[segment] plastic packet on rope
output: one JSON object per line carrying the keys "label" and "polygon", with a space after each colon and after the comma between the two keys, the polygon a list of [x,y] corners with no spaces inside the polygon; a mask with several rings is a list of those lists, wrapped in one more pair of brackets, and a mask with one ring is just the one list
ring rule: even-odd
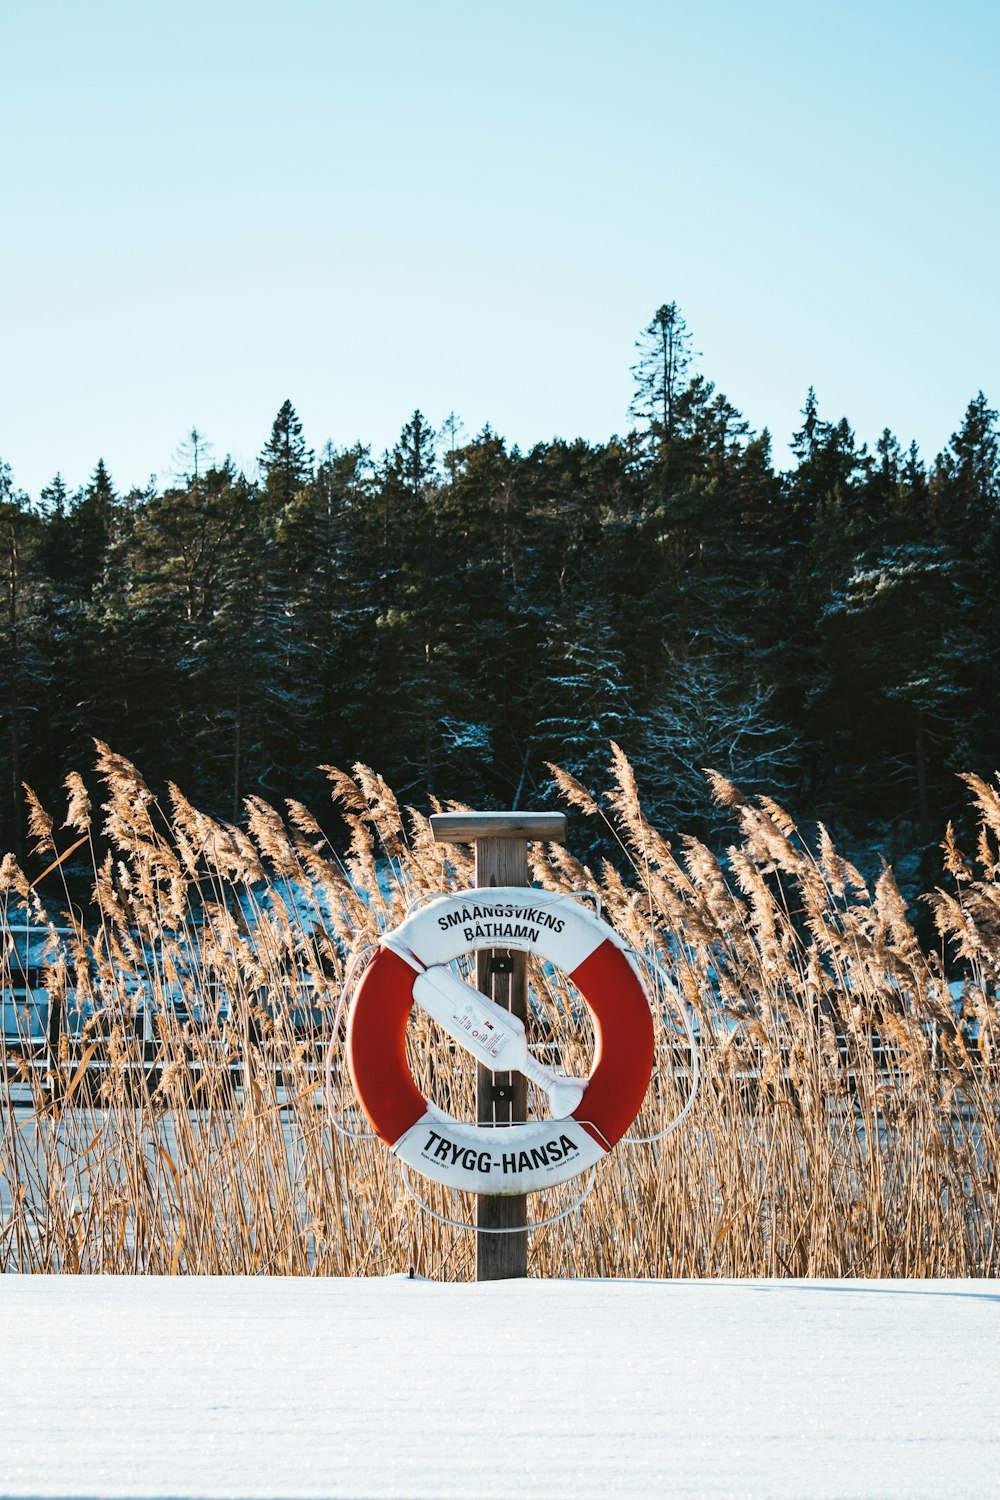
{"label": "plastic packet on rope", "polygon": [[490,1071],[519,1071],[547,1093],[552,1117],[558,1119],[569,1117],[582,1101],[586,1087],[585,1081],[567,1078],[548,1068],[534,1057],[528,1046],[524,1023],[516,1016],[442,966],[432,966],[417,976],[412,987],[415,1003]]}

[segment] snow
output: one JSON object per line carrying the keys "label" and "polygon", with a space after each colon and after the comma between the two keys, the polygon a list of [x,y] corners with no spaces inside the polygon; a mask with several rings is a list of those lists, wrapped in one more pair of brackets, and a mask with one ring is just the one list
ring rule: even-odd
{"label": "snow", "polygon": [[405,1280],[40,1277],[0,1277],[0,1317],[5,1355],[0,1391],[0,1494],[7,1497],[327,1497],[332,1500],[605,1500],[613,1496],[822,1500],[975,1500],[1000,1494],[1000,1295],[991,1282],[715,1282],[523,1281],[477,1285]]}

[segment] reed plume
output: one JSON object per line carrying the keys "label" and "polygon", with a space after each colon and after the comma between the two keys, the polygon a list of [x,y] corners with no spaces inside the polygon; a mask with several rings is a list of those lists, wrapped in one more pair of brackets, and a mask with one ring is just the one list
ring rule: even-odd
{"label": "reed plume", "polygon": [[[248,798],[245,829],[204,816],[173,786],[162,809],[133,765],[99,744],[104,824],[98,841],[83,778],[69,776],[66,824],[93,852],[93,897],[87,918],[69,900],[54,822],[29,793],[29,827],[40,852],[54,856],[36,890],[10,854],[0,862],[0,913],[8,926],[27,910],[41,937],[41,976],[59,1025],[40,1032],[29,1011],[15,1020],[23,1035],[0,1056],[0,1269],[29,1271],[369,1275],[404,1270],[459,1280],[472,1274],[474,1237],[431,1218],[408,1194],[393,1158],[377,1140],[342,1137],[326,1117],[320,1068],[349,966],[422,895],[472,884],[472,852],[435,843],[425,814],[405,808],[370,767],[325,768],[347,835],[339,856],[311,811],[290,801],[286,817],[259,798]],[[684,1127],[654,1145],[622,1145],[601,1164],[594,1192],[579,1212],[529,1237],[533,1276],[989,1276],[999,1272],[997,1180],[1000,1155],[1000,791],[977,777],[966,778],[981,825],[974,852],[961,852],[950,829],[943,840],[945,879],[930,899],[942,950],[925,952],[890,868],[869,884],[821,826],[810,842],[785,809],[709,773],[715,796],[733,819],[734,843],[723,858],[693,837],[672,843],[645,815],[633,767],[614,745],[609,788],[597,795],[556,767],[553,782],[570,807],[603,823],[619,853],[593,869],[560,845],[531,846],[532,879],[553,892],[596,891],[606,916],[641,957],[654,1005],[657,1072],[632,1134],[656,1137],[684,1104],[693,1068],[678,1007],[688,1005],[698,1026],[703,1084]],[[594,1036],[569,978],[532,960],[529,1031],[566,1073],[589,1072]],[[419,1013],[410,1022],[407,1053],[418,1086],[444,1108],[469,1116],[474,1108],[474,1064]],[[475,1206],[426,1181],[416,1187],[437,1214],[470,1219]],[[339,1054],[334,1083],[345,1124],[362,1130]],[[530,1200],[537,1219],[573,1202],[578,1183]],[[9,935],[0,962],[3,990],[10,993],[18,961]]]}

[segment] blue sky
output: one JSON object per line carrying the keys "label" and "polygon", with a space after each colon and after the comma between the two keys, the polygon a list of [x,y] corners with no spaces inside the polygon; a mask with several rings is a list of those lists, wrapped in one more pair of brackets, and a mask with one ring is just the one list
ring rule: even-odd
{"label": "blue sky", "polygon": [[944,444],[978,388],[1000,403],[998,6],[992,3],[671,3],[319,3],[94,3],[0,0],[0,455],[32,495],[58,470],[75,486],[103,455],[120,487],[170,474],[172,453],[193,423],[243,464],[252,464],[286,395],[295,403],[313,447],[364,440],[380,453],[418,405],[435,425],[454,409],[470,434],[487,422],[523,446],[558,435],[602,439],[627,427],[634,339],[662,301],[679,302],[701,354],[699,365],[758,428],[770,424],[780,463],[811,382],[827,418],[847,417],[868,442],[887,424],[930,456]]}

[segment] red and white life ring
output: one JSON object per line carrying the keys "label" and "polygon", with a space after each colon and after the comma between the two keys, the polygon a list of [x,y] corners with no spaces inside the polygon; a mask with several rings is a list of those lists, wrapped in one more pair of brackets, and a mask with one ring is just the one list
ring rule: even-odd
{"label": "red and white life ring", "polygon": [[[571,897],[528,888],[473,889],[440,897],[418,909],[383,938],[358,987],[348,1018],[347,1051],[350,1072],[360,1105],[373,1129],[404,1164],[450,1187],[482,1194],[519,1194],[549,1188],[587,1170],[611,1150],[628,1129],[642,1104],[652,1073],[655,1041],[647,993],[625,944],[611,927]],[[412,1078],[405,1055],[406,1027],[419,975],[453,986],[459,982],[445,968],[458,955],[483,949],[531,952],[566,972],[587,1004],[595,1030],[595,1061],[579,1103],[566,1118],[492,1127],[457,1120],[424,1098]]]}

